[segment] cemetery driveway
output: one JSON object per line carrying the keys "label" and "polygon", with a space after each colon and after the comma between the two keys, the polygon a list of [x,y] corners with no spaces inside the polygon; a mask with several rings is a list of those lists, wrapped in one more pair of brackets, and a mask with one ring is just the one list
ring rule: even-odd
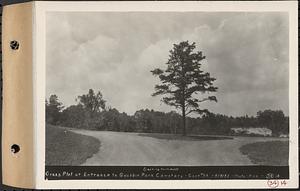
{"label": "cemetery driveway", "polygon": [[106,165],[130,165],[134,166],[142,165],[181,166],[187,165],[198,166],[245,165],[252,165],[251,161],[238,150],[243,145],[256,142],[263,141],[283,140],[282,138],[260,137],[234,137],[234,139],[210,140],[175,140],[159,139],[146,136],[141,136],[137,133],[102,131],[97,131],[70,129],[73,132],[97,138],[101,143],[99,151],[86,161],[83,165],[95,165],[99,166]]}

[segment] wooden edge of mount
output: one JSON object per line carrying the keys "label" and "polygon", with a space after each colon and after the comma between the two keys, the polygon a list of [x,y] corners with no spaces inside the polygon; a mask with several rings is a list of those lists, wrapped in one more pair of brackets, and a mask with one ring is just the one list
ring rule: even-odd
{"label": "wooden edge of mount", "polygon": [[[34,135],[33,116],[33,6],[33,2],[24,3],[3,6],[2,36],[3,64],[3,103],[2,114],[3,118],[2,125],[2,164],[3,184],[16,187],[27,188],[34,188],[34,155],[33,146],[34,140],[33,133]],[[17,40],[20,44],[18,50],[12,50],[10,46],[10,41]],[[11,146],[15,144],[20,147],[20,151],[16,153],[11,152]]]}

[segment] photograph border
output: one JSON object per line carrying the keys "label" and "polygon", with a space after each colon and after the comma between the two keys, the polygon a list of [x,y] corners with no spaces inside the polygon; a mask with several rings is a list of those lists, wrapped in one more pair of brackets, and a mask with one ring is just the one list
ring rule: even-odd
{"label": "photograph border", "polygon": [[234,179],[226,180],[179,180],[86,180],[45,180],[45,96],[46,42],[46,21],[46,12],[71,12],[82,11],[89,12],[104,11],[121,12],[136,11],[140,12],[144,11],[151,12],[186,12],[190,11],[213,12],[241,12],[245,11],[250,12],[289,12],[289,105],[290,127],[289,162],[289,179],[285,180],[286,184],[281,188],[293,188],[298,187],[298,43],[297,39],[298,35],[297,2],[273,2],[269,1],[259,2],[226,1],[210,2],[205,1],[193,2],[160,2],[156,1],[154,2],[35,2],[34,23],[34,63],[34,103],[34,112],[36,113],[34,121],[35,136],[35,167],[36,187],[41,188],[103,188],[107,189],[112,188],[190,188],[271,188],[267,180],[259,180],[249,179],[238,180]]}

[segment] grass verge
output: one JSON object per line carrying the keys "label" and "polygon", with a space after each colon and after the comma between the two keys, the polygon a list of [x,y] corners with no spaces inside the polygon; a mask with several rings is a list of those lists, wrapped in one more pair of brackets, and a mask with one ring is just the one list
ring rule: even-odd
{"label": "grass verge", "polygon": [[283,166],[288,166],[289,152],[289,146],[288,141],[270,141],[268,142],[258,142],[245,145],[241,147],[240,148],[241,153],[248,156],[251,161],[255,164],[262,165]]}
{"label": "grass verge", "polygon": [[150,133],[141,133],[137,135],[142,136],[151,137],[153,138],[169,140],[181,140],[194,141],[198,141],[215,140],[219,140],[230,139],[234,139],[231,137],[227,137],[208,135],[191,135],[183,136],[179,134],[168,134]]}
{"label": "grass verge", "polygon": [[46,125],[46,165],[68,165],[77,166],[83,163],[95,153],[99,151],[100,144],[99,140],[93,137],[77,134],[62,128],[51,125]]}

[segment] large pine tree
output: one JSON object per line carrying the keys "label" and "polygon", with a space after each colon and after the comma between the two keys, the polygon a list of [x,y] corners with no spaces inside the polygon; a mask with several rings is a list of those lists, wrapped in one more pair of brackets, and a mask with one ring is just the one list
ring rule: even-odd
{"label": "large pine tree", "polygon": [[155,93],[151,96],[165,95],[162,99],[163,102],[168,105],[173,106],[181,110],[182,114],[183,135],[186,135],[186,116],[191,113],[194,112],[201,114],[208,113],[208,109],[200,109],[199,104],[205,101],[217,101],[216,96],[207,96],[200,98],[196,94],[200,93],[204,93],[215,92],[218,88],[212,85],[216,79],[210,76],[210,74],[201,70],[201,62],[206,58],[203,56],[201,51],[195,51],[196,46],[194,42],[190,44],[188,41],[183,41],[178,44],[174,44],[173,48],[170,52],[166,70],[163,70],[158,68],[151,71],[153,75],[158,76],[161,82],[161,83],[155,86]]}

